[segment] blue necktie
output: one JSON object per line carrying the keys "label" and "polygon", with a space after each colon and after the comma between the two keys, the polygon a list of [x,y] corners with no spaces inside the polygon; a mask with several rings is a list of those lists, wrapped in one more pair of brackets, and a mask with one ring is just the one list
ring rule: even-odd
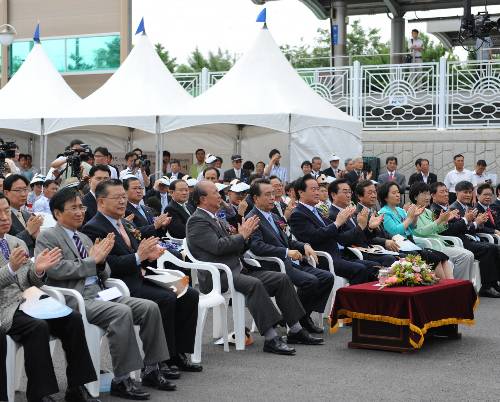
{"label": "blue necktie", "polygon": [[274,230],[279,236],[280,233],[278,227],[277,227],[271,214],[267,215],[267,217],[270,224]]}
{"label": "blue necktie", "polygon": [[10,252],[8,244],[6,239],[0,239],[0,248],[5,259],[6,260],[8,261],[10,257]]}
{"label": "blue necktie", "polygon": [[81,240],[77,234],[76,233],[73,235],[73,239],[77,249],[79,253],[81,258],[84,259],[88,257],[88,254]]}
{"label": "blue necktie", "polygon": [[315,208],[314,207],[313,212],[314,214],[320,222],[322,226],[325,226],[325,224],[317,209]]}

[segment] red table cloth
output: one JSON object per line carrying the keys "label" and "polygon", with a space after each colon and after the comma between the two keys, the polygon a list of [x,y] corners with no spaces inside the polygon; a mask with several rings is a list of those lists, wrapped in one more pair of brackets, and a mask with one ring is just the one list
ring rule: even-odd
{"label": "red table cloth", "polygon": [[394,325],[409,326],[410,344],[415,348],[420,348],[424,341],[424,336],[429,328],[455,324],[474,325],[474,310],[479,300],[473,286],[470,281],[449,279],[430,286],[408,287],[387,287],[380,289],[376,282],[344,287],[337,291],[334,305],[331,312],[331,333],[337,332],[338,320],[346,317],[367,320],[387,322]]}

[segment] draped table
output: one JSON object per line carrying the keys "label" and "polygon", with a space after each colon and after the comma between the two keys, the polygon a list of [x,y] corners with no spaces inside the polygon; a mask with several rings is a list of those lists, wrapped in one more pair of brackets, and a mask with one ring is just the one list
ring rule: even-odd
{"label": "draped table", "polygon": [[364,348],[406,352],[421,348],[424,342],[426,334],[454,338],[460,338],[458,331],[458,324],[474,325],[474,311],[479,301],[471,281],[447,279],[430,286],[406,287],[388,287],[382,288],[375,282],[341,288],[337,291],[334,305],[331,314],[331,332],[335,333],[338,329],[339,319],[352,319],[352,341],[347,345],[351,348]]}

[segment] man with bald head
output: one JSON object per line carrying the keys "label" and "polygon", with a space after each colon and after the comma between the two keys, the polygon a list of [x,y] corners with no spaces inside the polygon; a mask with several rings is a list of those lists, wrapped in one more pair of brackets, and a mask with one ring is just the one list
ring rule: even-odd
{"label": "man with bald head", "polygon": [[[290,328],[286,339],[289,344],[319,344],[323,342],[321,338],[314,338],[303,328],[299,322],[305,315],[305,311],[299,299],[291,281],[286,274],[279,272],[254,269],[250,270],[242,265],[241,259],[248,246],[248,240],[259,224],[259,218],[255,216],[249,218],[238,225],[238,234],[231,235],[227,230],[225,224],[216,218],[216,214],[221,204],[221,197],[214,183],[205,180],[196,185],[193,194],[193,199],[198,208],[188,220],[186,228],[186,237],[189,249],[195,258],[202,261],[225,264],[231,269],[235,290],[244,294],[247,306],[251,313],[261,334],[265,336],[264,351],[272,353],[287,355],[295,355],[295,349],[287,345],[278,334],[275,329],[276,325],[284,319]],[[200,290],[205,293],[209,292],[212,288],[211,277],[208,271],[199,271]],[[227,290],[228,284],[226,273],[221,272],[221,279],[223,291]],[[270,298],[275,297],[280,313]]]}

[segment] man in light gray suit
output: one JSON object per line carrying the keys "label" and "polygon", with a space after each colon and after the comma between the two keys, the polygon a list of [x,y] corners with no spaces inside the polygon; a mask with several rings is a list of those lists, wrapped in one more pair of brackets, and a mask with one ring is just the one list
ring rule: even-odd
{"label": "man in light gray suit", "polygon": [[386,164],[387,172],[379,175],[377,181],[380,183],[390,182],[389,181],[396,183],[399,187],[401,193],[404,193],[406,189],[406,177],[402,174],[396,171],[398,163],[396,156],[391,156],[386,159]]}
{"label": "man in light gray suit", "polygon": [[96,375],[84,336],[84,329],[81,315],[76,312],[63,312],[60,316],[48,319],[34,318],[32,310],[29,314],[22,310],[22,304],[25,300],[25,292],[28,288],[44,286],[45,272],[55,266],[61,258],[61,251],[57,248],[42,250],[34,263],[28,258],[28,249],[23,241],[8,234],[11,226],[11,211],[7,198],[0,192],[0,331],[4,332],[24,347],[25,368],[28,380],[26,396],[29,401],[53,401],[51,396],[59,391],[57,379],[53,367],[49,344],[51,335],[60,339],[66,355],[68,388],[64,399],[69,402],[98,402],[98,400],[91,398],[83,385],[96,380]]}
{"label": "man in light gray suit", "polygon": [[[198,207],[188,221],[186,227],[186,237],[189,249],[195,258],[204,261],[226,264],[232,270],[234,288],[245,295],[247,305],[255,321],[260,333],[265,336],[264,351],[277,354],[290,355],[295,354],[295,349],[284,343],[278,335],[274,327],[281,321],[282,317],[271,300],[273,295],[284,319],[290,328],[288,335],[288,343],[315,344],[322,344],[322,339],[313,337],[300,325],[299,320],[304,317],[305,311],[290,280],[287,275],[280,272],[268,271],[251,271],[242,266],[241,258],[248,246],[247,241],[253,232],[258,228],[259,219],[256,215],[243,222],[238,228],[239,234],[230,235],[223,222],[218,220],[215,215],[221,204],[221,197],[214,183],[207,181],[202,181],[196,185],[193,194],[193,200]],[[199,271],[200,288],[201,292],[208,292],[212,289],[211,277],[204,271]],[[226,274],[221,271],[222,290],[227,290],[228,286]]]}
{"label": "man in light gray suit", "polygon": [[[162,318],[157,304],[148,300],[114,295],[109,298],[99,297],[99,292],[104,291],[104,281],[109,277],[110,271],[105,261],[114,244],[115,234],[111,233],[105,238],[93,245],[91,240],[84,234],[78,231],[84,220],[85,210],[78,192],[72,188],[63,188],[51,199],[50,208],[58,224],[54,227],[41,232],[37,239],[35,255],[39,254],[43,249],[58,247],[63,251],[62,259],[48,275],[48,285],[76,289],[84,298],[87,318],[90,323],[98,326],[106,331],[109,343],[115,377],[111,387],[111,394],[128,399],[149,399],[149,394],[136,386],[128,374],[145,366],[142,375],[142,385],[165,390],[175,389],[175,385],[166,380],[158,365],[169,357],[162,325]],[[134,324],[141,326],[140,335],[143,343],[145,356],[143,363],[135,335]],[[69,298],[66,304],[73,306],[75,301]]]}

